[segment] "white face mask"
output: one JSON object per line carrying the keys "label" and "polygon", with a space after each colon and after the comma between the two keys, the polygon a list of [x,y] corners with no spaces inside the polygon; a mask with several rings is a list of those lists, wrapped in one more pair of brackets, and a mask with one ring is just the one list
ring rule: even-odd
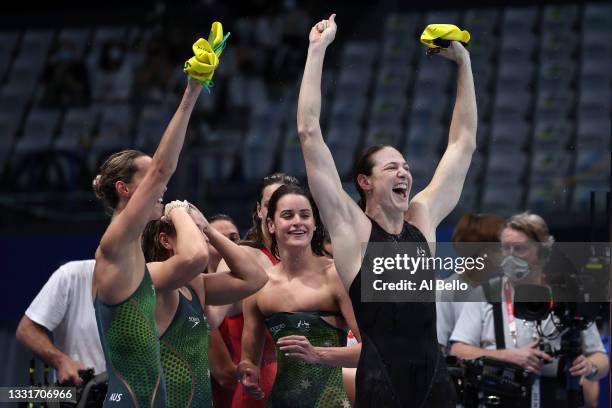
{"label": "white face mask", "polygon": [[513,281],[520,281],[526,278],[531,272],[528,262],[520,258],[513,255],[509,255],[502,260],[501,267],[504,275]]}

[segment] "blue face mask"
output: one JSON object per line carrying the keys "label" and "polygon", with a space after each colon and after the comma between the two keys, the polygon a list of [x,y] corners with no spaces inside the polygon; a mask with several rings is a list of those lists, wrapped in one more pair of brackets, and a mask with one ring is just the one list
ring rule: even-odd
{"label": "blue face mask", "polygon": [[511,280],[517,282],[522,280],[526,278],[531,272],[528,262],[520,258],[513,255],[510,255],[505,257],[502,261],[501,266],[503,274]]}

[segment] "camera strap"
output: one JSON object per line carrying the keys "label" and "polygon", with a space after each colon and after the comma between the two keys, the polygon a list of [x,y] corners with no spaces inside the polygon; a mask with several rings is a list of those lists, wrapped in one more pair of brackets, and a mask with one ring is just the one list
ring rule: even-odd
{"label": "camera strap", "polygon": [[487,301],[492,305],[493,311],[494,326],[496,346],[497,349],[506,349],[505,342],[502,308],[500,296],[501,292],[501,279],[498,277],[493,279],[483,282],[482,287]]}
{"label": "camera strap", "polygon": [[516,320],[514,314],[514,307],[512,295],[512,291],[510,285],[507,280],[504,285],[505,301],[504,301],[506,306],[507,312],[508,322],[510,333],[514,346],[517,347],[518,345],[517,331],[517,327]]}
{"label": "camera strap", "polygon": [[501,304],[502,303],[496,302],[492,304],[493,308],[494,325],[496,341],[496,349],[506,349],[505,343],[505,339],[503,329],[503,320]]}

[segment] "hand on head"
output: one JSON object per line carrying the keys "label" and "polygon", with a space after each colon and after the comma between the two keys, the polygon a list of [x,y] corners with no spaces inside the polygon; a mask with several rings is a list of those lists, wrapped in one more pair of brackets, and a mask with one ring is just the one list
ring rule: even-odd
{"label": "hand on head", "polygon": [[191,217],[195,223],[202,232],[206,232],[209,226],[209,222],[208,221],[199,209],[194,205],[190,203],[189,204],[190,212]]}
{"label": "hand on head", "polygon": [[309,40],[311,44],[315,44],[320,45],[326,47],[333,42],[336,34],[337,28],[335,21],[335,14],[331,14],[328,20],[322,20],[313,26],[310,32],[309,36]]}
{"label": "hand on head", "polygon": [[172,220],[171,215],[174,210],[178,208],[182,208],[189,213],[190,211],[190,205],[186,200],[182,201],[178,200],[174,200],[166,204],[164,208],[164,214],[162,218],[163,219]]}

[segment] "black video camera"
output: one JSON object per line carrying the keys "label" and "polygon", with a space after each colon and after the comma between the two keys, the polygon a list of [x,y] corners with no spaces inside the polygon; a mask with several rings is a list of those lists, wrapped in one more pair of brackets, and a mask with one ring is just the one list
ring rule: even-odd
{"label": "black video camera", "polygon": [[488,407],[505,408],[523,407],[530,397],[533,380],[533,375],[521,367],[515,364],[487,357],[483,357],[473,360],[460,360],[452,356],[447,356],[447,363],[450,375],[455,385],[459,401],[466,408]]}
{"label": "black video camera", "polygon": [[603,303],[595,302],[577,302],[572,291],[565,285],[554,284],[550,286],[546,286],[530,284],[524,284],[515,286],[514,304],[515,314],[517,318],[529,321],[540,321],[545,320],[552,312],[558,320],[558,322],[562,327],[580,331],[585,330],[591,322],[595,321],[604,311],[605,307]]}

